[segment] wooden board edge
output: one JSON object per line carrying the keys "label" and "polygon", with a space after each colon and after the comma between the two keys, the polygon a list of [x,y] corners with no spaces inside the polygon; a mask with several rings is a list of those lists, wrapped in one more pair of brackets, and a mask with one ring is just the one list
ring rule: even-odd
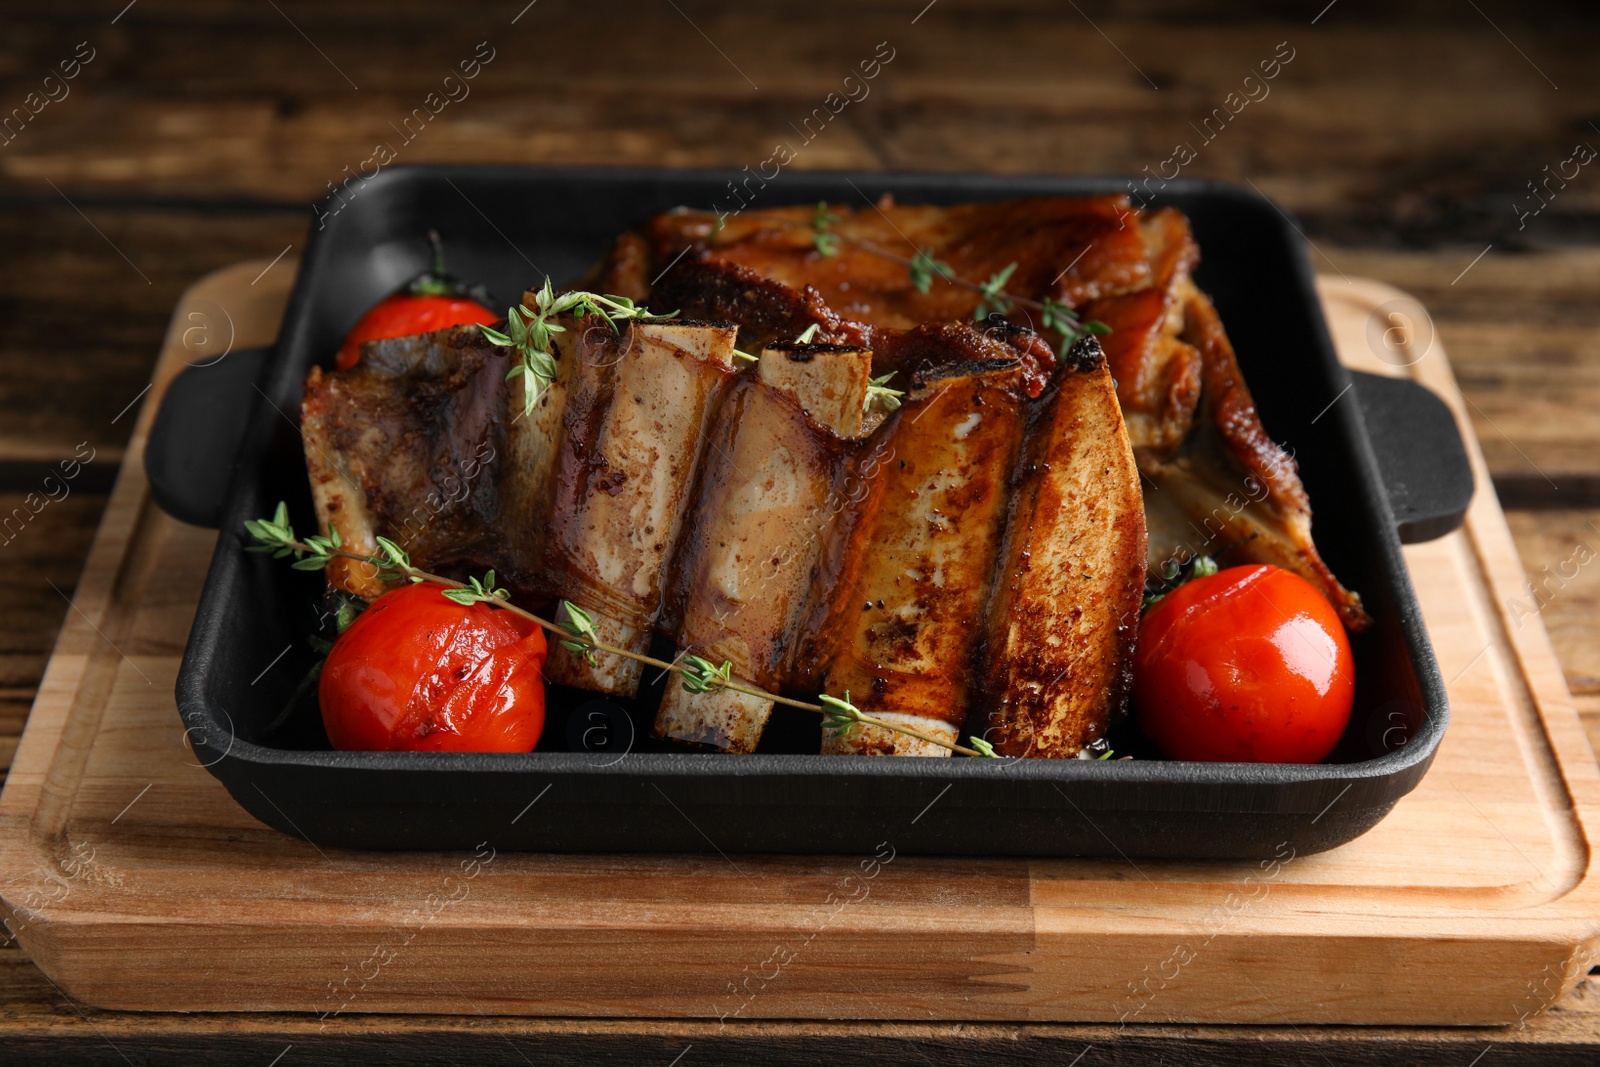
{"label": "wooden board edge", "polygon": [[[135,442],[131,443],[113,498],[114,503],[118,494],[123,493],[129,483],[137,482],[136,492],[143,494],[143,476],[140,464],[142,456],[143,436],[148,428],[148,421],[152,416],[158,391],[152,387],[152,395],[146,399],[135,433]],[[1563,973],[1569,975],[1579,970],[1580,962],[1570,947],[1567,922],[1570,916],[1551,917],[1560,921],[1549,927],[1541,938],[1541,944],[1549,960],[1555,960],[1559,948]],[[116,552],[117,545],[113,543],[109,546],[113,551],[111,560],[101,559],[97,554],[107,547],[101,543],[108,538],[108,530],[113,526],[111,512],[108,506],[108,515],[97,534],[90,555],[91,562],[100,562],[103,572],[109,565],[110,577],[103,573],[98,576],[104,587],[104,595],[108,601],[116,584],[116,576],[126,566],[127,551]],[[43,961],[53,961],[59,965],[74,969],[76,965],[69,966],[71,950],[62,945],[54,936],[54,930],[50,928],[52,924],[46,923],[41,929],[41,933],[46,935],[40,946],[49,948],[39,957]],[[1029,1012],[1035,1012],[1030,1017],[1040,1019],[1071,1019],[1083,1018],[1081,1010],[1072,1010],[1065,1014],[1052,1014],[1051,1006],[1047,1003],[1031,1007]],[[1240,1007],[1241,1015],[1227,1017],[1228,1021],[1247,1022],[1264,1022],[1285,1021],[1285,1017],[1265,1017],[1249,1014],[1258,1010],[1258,1006],[1247,1004]],[[200,292],[200,287],[218,277],[235,271],[243,273],[246,268],[242,265],[208,276],[185,293],[185,300]],[[14,813],[9,809],[8,804],[13,797],[9,789],[5,797],[0,797],[0,827],[9,827],[8,821]],[[1417,1017],[1397,1015],[1391,1018],[1373,1020],[1379,1022],[1391,1021],[1411,1023],[1439,1021],[1436,1016]],[[104,922],[99,928],[108,936],[113,936],[118,932],[126,933],[131,924],[126,923]],[[124,537],[130,536],[137,526],[140,517],[136,514],[131,517],[123,515],[120,526]],[[1475,462],[1480,469],[1480,486],[1488,486],[1487,476],[1481,472],[1482,456],[1477,451],[1475,440],[1468,435],[1469,448],[1473,451]],[[78,637],[87,640],[94,635],[89,629],[95,619],[86,612],[84,622],[79,627]],[[1256,946],[1255,951],[1260,952],[1260,941],[1248,942],[1240,938],[1238,951],[1249,952],[1252,944]],[[456,1010],[446,1007],[433,1008],[409,1006],[396,1009],[401,1011]],[[1539,636],[1544,637],[1544,650],[1550,660],[1555,661],[1541,624],[1538,628]],[[1551,738],[1553,757],[1560,763],[1562,754],[1557,738]],[[70,708],[70,697],[63,698],[61,694],[56,694],[56,699],[67,699],[57,710],[58,714],[65,715]],[[1334,1021],[1311,1015],[1294,1020],[1307,1022]],[[1589,810],[1584,824],[1586,836],[1590,826],[1595,825],[1592,821],[1593,811]],[[0,868],[7,862],[6,847],[0,844]],[[1594,938],[1593,930],[1596,919],[1588,918],[1589,942]],[[1505,536],[1505,542],[1509,545],[1509,531],[1501,517],[1500,526]],[[1578,738],[1583,741],[1582,751],[1587,754],[1587,743],[1579,726],[1577,733]],[[1071,956],[1070,950],[1058,954],[1070,964]],[[1522,646],[1517,645],[1517,662],[1522,663]],[[1507,1017],[1502,1014],[1494,1017],[1499,1021],[1509,1021],[1516,1016]],[[1489,944],[1495,939],[1491,936],[1480,939],[1483,945]],[[825,1013],[816,1017],[824,1017],[835,1009],[824,1007],[820,1009]],[[1469,948],[1474,942],[1469,938],[1463,940],[1463,947]],[[1585,883],[1592,883],[1591,871],[1586,871]],[[1498,516],[1498,504],[1490,504],[1492,509]],[[1556,679],[1560,681],[1559,664],[1556,664]],[[1035,963],[1040,950],[1036,947],[1031,955],[1035,956]],[[103,1002],[91,995],[90,999],[93,1004]],[[1541,700],[1538,705],[1542,712],[1547,705]],[[1458,419],[1465,419],[1457,404]],[[62,641],[66,639],[68,628],[64,627]],[[1590,778],[1600,779],[1600,773],[1593,773]],[[173,342],[173,336],[169,334],[169,348]],[[1547,971],[1553,964],[1547,961],[1545,965]],[[1449,375],[1448,366],[1444,366],[1444,374]],[[46,689],[41,686],[41,701]],[[115,1005],[109,1003],[105,1006],[136,1006],[132,1005]],[[1566,702],[1570,710],[1571,706],[1570,696]],[[1511,558],[1516,559],[1513,545]],[[998,962],[1004,957],[996,957],[993,962]],[[1573,708],[1573,719],[1576,724],[1576,714]],[[1565,687],[1563,682],[1560,688],[1564,694]],[[232,1010],[220,1006],[217,1010]],[[1460,1020],[1451,1019],[1446,1021],[1454,1023]],[[1480,550],[1480,564],[1484,565]],[[1396,1011],[1409,1010],[1397,1007]],[[985,1013],[990,1019],[996,1016]],[[1453,388],[1453,378],[1448,380]],[[1583,947],[1591,947],[1587,941]],[[1542,695],[1544,690],[1535,690]],[[1235,952],[1225,954],[1231,957]],[[525,1004],[521,1010],[528,1010]],[[1436,362],[1444,363],[1442,358]],[[80,925],[78,932],[83,933]],[[1502,614],[1502,626],[1505,621]],[[998,978],[1003,982],[1004,976]],[[178,328],[175,322],[174,331]],[[163,356],[164,365],[167,359]],[[1114,1017],[1107,1015],[1108,1020]],[[48,965],[45,969],[49,973]]]}
{"label": "wooden board edge", "polygon": [[[1539,615],[1513,620],[1512,600],[1525,595],[1527,576],[1499,500],[1470,414],[1437,330],[1429,321],[1430,348],[1408,366],[1385,366],[1380,372],[1415,380],[1431,389],[1452,410],[1477,484],[1464,526],[1477,568],[1493,598],[1498,644],[1510,653],[1504,659],[1517,667],[1517,682],[1533,706],[1544,743],[1543,756],[1550,761],[1568,801],[1582,850],[1582,873],[1573,887],[1546,906],[1570,911],[1582,927],[1579,944],[1588,963],[1600,962],[1600,875],[1596,872],[1595,840],[1600,828],[1600,767],[1580,719],[1549,635]],[[1373,310],[1398,306],[1406,314],[1427,314],[1425,305],[1409,294],[1389,284],[1366,278],[1345,279],[1319,274],[1316,285],[1325,308],[1333,301],[1357,302]]]}
{"label": "wooden board edge", "polygon": [[272,332],[239,336],[230,328],[230,350],[271,343],[289,292],[294,267],[269,282],[262,275],[268,260],[238,262],[200,277],[181,293],[152,371],[150,387],[141,402],[113,487],[28,717],[0,798],[0,911],[10,928],[33,925],[34,915],[18,915],[11,887],[60,876],[60,865],[69,859],[61,825],[76,787],[61,766],[61,749],[76,744],[77,766],[87,755],[89,739],[73,737],[73,714],[86,685],[94,683],[86,664],[96,660],[114,665],[124,657],[105,632],[116,609],[115,596],[137,547],[136,530],[153,508],[143,467],[145,441],[167,387],[186,364],[185,332],[193,325],[183,312],[189,307],[224,307],[218,300],[238,291],[246,278],[267,282],[251,295],[266,306],[279,305]]}

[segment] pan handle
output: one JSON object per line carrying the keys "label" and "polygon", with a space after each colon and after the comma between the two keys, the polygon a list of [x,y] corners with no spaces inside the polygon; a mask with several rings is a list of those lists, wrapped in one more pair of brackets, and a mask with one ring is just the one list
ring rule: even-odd
{"label": "pan handle", "polygon": [[1402,543],[1416,543],[1439,538],[1461,526],[1475,489],[1473,472],[1452,412],[1436,394],[1412,380],[1352,371],[1354,389],[1377,460]]}
{"label": "pan handle", "polygon": [[240,349],[211,364],[189,367],[170,381],[151,427],[144,452],[145,470],[155,502],[172,517],[193,525],[216,529],[220,525],[248,418],[252,390],[271,349]]}

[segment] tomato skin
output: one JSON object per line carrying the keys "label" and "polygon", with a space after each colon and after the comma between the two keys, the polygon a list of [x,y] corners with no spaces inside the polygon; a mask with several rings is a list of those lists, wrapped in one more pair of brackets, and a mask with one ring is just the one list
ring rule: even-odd
{"label": "tomato skin", "polygon": [[1269,763],[1317,763],[1328,757],[1347,725],[1354,696],[1354,662],[1345,629],[1330,603],[1306,580],[1277,566],[1261,565],[1231,568],[1185,583],[1150,609],[1142,621],[1136,653],[1132,700],[1139,727],[1169,759]]}
{"label": "tomato skin", "polygon": [[548,652],[541,628],[519,616],[481,604],[464,607],[444,598],[441,584],[423,583],[401,587],[376,599],[336,641],[322,670],[318,696],[329,741],[338,750],[530,752],[539,740],[546,712],[542,668]]}
{"label": "tomato skin", "polygon": [[462,324],[494,324],[500,317],[479,302],[462,296],[423,294],[402,291],[390,295],[367,311],[344,339],[336,359],[336,367],[341,370],[351,368],[359,361],[361,344],[373,340],[415,335]]}

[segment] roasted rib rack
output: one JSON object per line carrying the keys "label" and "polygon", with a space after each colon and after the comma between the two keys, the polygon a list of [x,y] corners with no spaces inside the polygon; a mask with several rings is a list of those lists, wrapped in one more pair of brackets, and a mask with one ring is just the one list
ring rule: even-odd
{"label": "roasted rib rack", "polygon": [[[1315,581],[1355,629],[1367,618],[1315,553],[1307,501],[1293,462],[1264,433],[1215,310],[1189,278],[1199,254],[1181,213],[1137,211],[1119,196],[937,207],[828,207],[834,254],[822,254],[811,207],[715,216],[676,210],[621,236],[590,284],[676,315],[612,328],[596,319],[563,319],[552,350],[558,372],[526,416],[520,380],[505,380],[513,356],[470,326],[367,345],[350,371],[310,372],[301,415],[317,516],[359,552],[391,537],[423,568],[457,575],[494,568],[518,598],[546,610],[565,599],[591,612],[601,641],[642,653],[658,635],[767,692],[847,694],[864,711],[952,743],[969,730],[1010,756],[1073,757],[1102,736],[1125,702],[1146,568],[1227,547],[1231,562],[1270,561]],[[753,752],[771,715],[771,701],[726,689],[694,693],[673,685],[656,713],[656,735],[707,750]],[[630,697],[641,684],[637,661],[604,653],[589,659],[554,648],[548,669],[553,681]],[[938,756],[949,750],[894,731],[862,727],[824,736],[826,752]],[[1044,301],[1112,327],[1102,340],[1032,330]],[[337,587],[370,598],[385,588],[372,567],[336,565],[328,574]],[[1009,311],[974,323],[983,281],[1013,265],[1004,284]],[[896,409],[873,405],[868,383],[889,373],[904,396]],[[906,263],[920,252],[939,272],[919,287]],[[1256,487],[1239,507],[1216,507],[1239,484]]]}

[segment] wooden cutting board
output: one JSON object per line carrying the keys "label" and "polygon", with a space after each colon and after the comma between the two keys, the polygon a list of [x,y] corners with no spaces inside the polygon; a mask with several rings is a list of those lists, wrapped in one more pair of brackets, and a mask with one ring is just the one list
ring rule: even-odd
{"label": "wooden cutting board", "polygon": [[140,465],[146,431],[165,384],[187,359],[214,358],[224,332],[238,348],[274,337],[293,270],[248,262],[203,278],[184,296],[0,802],[0,894],[24,948],[63,990],[93,1005],[121,1009],[305,1011],[326,1017],[361,1011],[708,1017],[1486,1024],[1514,1023],[1553,1002],[1588,968],[1600,949],[1600,894],[1592,871],[1591,840],[1600,820],[1600,775],[1539,618],[1520,609],[1525,579],[1441,346],[1416,303],[1374,281],[1323,279],[1322,296],[1343,359],[1361,369],[1414,376],[1447,398],[1468,438],[1480,489],[1463,532],[1405,550],[1451,697],[1454,719],[1426,781],[1371,833],[1336,851],[1269,864],[887,858],[902,827],[884,826],[880,857],[558,856],[495,852],[492,826],[476,855],[331,852],[269,830],[247,816],[191,754],[172,701],[176,672],[216,534],[175,523],[152,505]]}

